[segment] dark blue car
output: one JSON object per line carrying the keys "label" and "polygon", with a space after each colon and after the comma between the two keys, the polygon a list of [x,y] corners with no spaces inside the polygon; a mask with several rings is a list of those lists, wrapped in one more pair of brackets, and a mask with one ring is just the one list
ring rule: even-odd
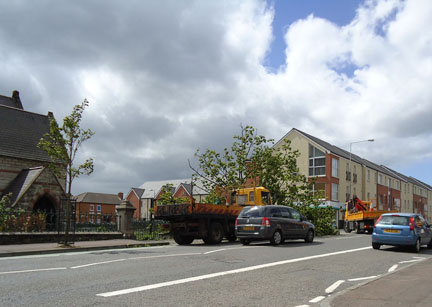
{"label": "dark blue car", "polygon": [[411,247],[415,252],[419,252],[422,245],[426,245],[430,248],[432,248],[432,232],[429,223],[425,220],[421,214],[411,213],[388,213],[382,215],[375,224],[372,236],[372,247],[375,249],[379,249],[381,245],[404,246]]}

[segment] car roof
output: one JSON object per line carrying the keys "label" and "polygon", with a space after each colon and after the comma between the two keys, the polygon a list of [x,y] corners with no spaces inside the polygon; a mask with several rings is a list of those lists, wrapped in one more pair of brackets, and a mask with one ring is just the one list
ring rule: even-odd
{"label": "car roof", "polygon": [[422,214],[416,213],[401,213],[395,212],[397,213],[386,213],[381,215],[384,216],[395,216],[393,215],[402,216],[409,217],[421,215]]}

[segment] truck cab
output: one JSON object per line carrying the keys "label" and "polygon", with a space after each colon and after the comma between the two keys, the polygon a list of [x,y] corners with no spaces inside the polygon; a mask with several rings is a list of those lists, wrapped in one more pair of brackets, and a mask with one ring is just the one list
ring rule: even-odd
{"label": "truck cab", "polygon": [[248,206],[254,206],[271,205],[272,202],[269,190],[263,187],[255,187],[253,188],[244,188],[235,190],[231,194],[231,205]]}

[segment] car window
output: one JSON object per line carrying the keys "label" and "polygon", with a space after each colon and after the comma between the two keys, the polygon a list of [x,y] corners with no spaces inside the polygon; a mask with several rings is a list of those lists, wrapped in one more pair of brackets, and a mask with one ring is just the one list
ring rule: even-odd
{"label": "car window", "polygon": [[290,212],[291,212],[292,218],[297,219],[295,220],[300,220],[301,215],[300,214],[299,212],[291,208],[289,208]]}
{"label": "car window", "polygon": [[379,224],[385,225],[389,225],[408,226],[409,224],[409,217],[403,216],[382,216],[379,222]]}
{"label": "car window", "polygon": [[419,216],[420,220],[422,224],[422,225],[427,226],[428,224],[428,222],[422,217],[424,216]]}
{"label": "car window", "polygon": [[287,209],[289,208],[282,207],[280,208],[282,216],[282,217],[287,218],[291,218],[291,215],[289,210]]}
{"label": "car window", "polygon": [[269,207],[268,216],[271,217],[281,217],[281,212],[279,208],[275,207],[271,207],[270,209]]}
{"label": "car window", "polygon": [[263,217],[264,215],[264,207],[247,207],[243,209],[239,215],[239,217]]}

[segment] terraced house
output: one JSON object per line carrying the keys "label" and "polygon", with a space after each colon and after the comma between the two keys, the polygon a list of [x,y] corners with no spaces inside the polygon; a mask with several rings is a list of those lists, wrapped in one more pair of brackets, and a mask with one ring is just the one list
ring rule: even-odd
{"label": "terraced house", "polygon": [[374,163],[297,129],[294,128],[275,144],[275,148],[280,148],[286,139],[290,140],[293,150],[298,150],[301,154],[297,161],[300,172],[306,174],[309,178],[318,177],[314,189],[323,193],[325,203],[334,206],[343,207],[346,201],[355,195],[363,200],[372,201],[376,207],[382,210],[397,210],[405,212],[415,212],[422,213],[428,220],[432,219],[432,187],[425,183],[415,178],[401,174],[385,166]]}

